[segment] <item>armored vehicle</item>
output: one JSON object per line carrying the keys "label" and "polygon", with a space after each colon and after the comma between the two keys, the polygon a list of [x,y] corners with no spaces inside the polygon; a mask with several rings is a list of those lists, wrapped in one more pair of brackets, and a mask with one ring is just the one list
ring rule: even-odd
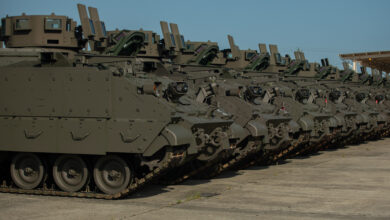
{"label": "armored vehicle", "polygon": [[305,85],[317,91],[317,94],[324,94],[322,99],[319,97],[316,102],[335,115],[339,126],[342,126],[340,137],[346,139],[357,141],[361,141],[362,134],[369,135],[374,135],[383,129],[386,118],[383,114],[379,112],[376,106],[367,106],[365,97],[368,95],[363,93],[371,88],[365,86],[361,87],[363,82],[355,72],[349,69],[348,64],[344,63],[344,69],[342,72],[335,67],[331,66],[326,58],[321,60],[322,67],[314,63],[309,64],[305,59],[303,53],[298,51],[295,55],[294,63],[299,63],[302,65],[294,65],[298,68],[292,68],[284,72],[284,77],[292,79]]}
{"label": "armored vehicle", "polygon": [[[280,114],[276,106],[271,101],[270,93],[251,80],[246,79],[239,76],[238,72],[229,67],[226,63],[228,51],[225,50],[217,53],[212,50],[216,46],[208,42],[197,42],[198,45],[204,45],[198,49],[204,48],[205,53],[198,53],[194,52],[192,56],[199,60],[203,60],[203,62],[182,62],[176,63],[175,74],[169,76],[172,78],[179,78],[183,79],[196,88],[192,91],[198,91],[195,95],[197,101],[201,103],[207,103],[212,106],[217,106],[232,115],[236,123],[245,128],[246,132],[243,139],[245,141],[239,144],[235,154],[223,167],[227,167],[234,162],[238,162],[243,158],[256,153],[262,156],[271,152],[275,154],[285,148],[297,145],[300,129],[298,124],[286,113]],[[173,46],[172,38],[163,38],[164,45],[171,45],[169,49],[176,52],[172,59],[191,57],[183,48]],[[184,38],[179,32],[176,24],[170,24],[172,33],[170,33],[166,22],[161,22],[164,36],[180,36],[182,40]],[[253,149],[253,140],[261,144]],[[193,45],[192,41],[186,41],[186,45]],[[259,68],[252,64],[252,68],[256,70]],[[257,61],[260,65],[264,61]]]}
{"label": "armored vehicle", "polygon": [[[0,67],[0,101],[2,107],[0,111],[0,153],[0,162],[2,166],[2,184],[0,191],[9,192],[113,199],[124,197],[162,174],[195,158],[205,160],[216,152],[234,148],[234,134],[230,128],[232,120],[207,116],[207,110],[204,106],[181,100],[188,91],[187,83],[145,77],[134,72],[137,61],[132,55],[138,52],[146,38],[143,33],[125,34],[124,38],[108,42],[104,23],[99,20],[96,8],[88,8],[91,18],[87,18],[85,5],[78,5],[82,26],[78,26],[73,20],[65,16],[49,15],[26,15],[3,18],[1,39],[7,48],[1,49]],[[91,51],[82,50],[88,42]]]}
{"label": "armored vehicle", "polygon": [[[292,116],[292,119],[298,123],[300,127],[301,137],[309,138],[309,146],[319,145],[323,145],[329,141],[335,134],[337,126],[335,119],[329,112],[325,112],[320,106],[313,102],[317,93],[296,81],[283,77],[286,75],[290,75],[302,69],[309,71],[310,67],[306,60],[302,61],[298,60],[296,62],[288,56],[281,58],[276,45],[269,45],[271,53],[271,55],[268,54],[265,44],[259,44],[260,54],[255,50],[241,50],[235,44],[232,36],[228,35],[228,39],[230,44],[230,51],[233,55],[234,59],[227,59],[227,65],[239,71],[242,71],[242,76],[259,82],[261,86],[274,90],[274,96],[270,99],[272,103]],[[296,55],[304,56],[298,51]],[[276,62],[280,58],[281,62]]]}
{"label": "armored vehicle", "polygon": [[[223,91],[214,93],[211,84],[216,84],[219,88],[235,86],[247,89],[246,85],[238,86],[239,83],[229,80],[229,83],[224,83],[222,79],[217,82],[207,82],[210,76],[217,76],[222,69],[218,66],[215,54],[218,48],[216,44],[211,42],[200,42],[184,41],[184,37],[178,32],[178,28],[176,24],[170,24],[173,33],[169,32],[168,24],[165,22],[160,22],[165,37],[162,41],[162,45],[158,46],[154,40],[152,43],[148,42],[141,51],[159,51],[155,53],[137,53],[140,68],[135,72],[144,72],[149,78],[150,76],[168,78],[174,81],[185,81],[191,89],[187,94],[192,94],[192,100],[196,100],[199,104],[206,103],[210,106],[210,111],[214,114],[231,115],[235,121],[234,128],[235,132],[239,134],[236,139],[236,147],[233,161],[240,161],[236,158],[246,158],[242,155],[247,155],[267,149],[278,149],[291,144],[291,136],[299,130],[296,123],[291,122],[291,119],[285,116],[275,116],[273,110],[262,106],[271,105],[268,103],[263,103],[263,105],[255,104],[248,98],[244,101],[243,97],[231,95],[226,96]],[[221,166],[218,162],[213,160],[199,163],[196,160],[196,166],[192,163],[189,169],[181,173],[192,172],[193,168],[199,171],[203,170],[195,167],[203,167],[212,165]],[[132,35],[129,33],[143,32],[158,36],[152,32],[142,30],[138,31],[129,30],[125,33],[117,31],[107,33],[114,33],[113,37],[107,37],[110,39],[116,39],[118,35]],[[237,103],[243,103],[253,109],[247,112],[240,112],[240,109],[235,108],[235,98]],[[249,83],[247,88],[256,88],[256,86],[250,86]],[[251,139],[260,139],[257,141],[248,141]],[[213,105],[212,102],[218,102],[218,105]],[[169,58],[173,63],[166,62]],[[258,121],[254,120],[257,117],[261,117]],[[145,66],[152,66],[152,68],[145,68]],[[174,172],[177,177],[178,172]],[[249,90],[245,93],[250,94]],[[255,147],[253,143],[257,143]],[[190,176],[183,174],[182,176]]]}
{"label": "armored vehicle", "polygon": [[162,37],[150,30],[107,30],[96,9],[78,4],[81,26],[67,16],[49,15],[34,15],[8,16],[2,19],[0,36],[0,59],[0,192],[5,192],[112,199],[125,197],[151,181],[162,180],[176,183],[195,176],[210,178],[231,167],[244,167],[255,163],[270,164],[280,159],[330,146],[362,141],[389,135],[390,117],[390,102],[388,76],[384,77],[379,73],[367,74],[364,69],[358,74],[345,65],[343,71],[330,65],[328,59],[322,59],[320,64],[308,62],[302,51],[295,51],[293,60],[289,55],[281,56],[276,45],[271,45],[259,44],[259,50],[242,50],[236,45],[232,36],[228,35],[230,48],[221,50],[216,42],[185,41],[176,23],[161,22]]}

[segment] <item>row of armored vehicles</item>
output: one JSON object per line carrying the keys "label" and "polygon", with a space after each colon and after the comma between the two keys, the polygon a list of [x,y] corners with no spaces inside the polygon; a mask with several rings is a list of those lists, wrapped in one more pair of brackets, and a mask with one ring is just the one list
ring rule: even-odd
{"label": "row of armored vehicles", "polygon": [[349,69],[347,64],[342,71],[330,64],[326,58],[317,63],[309,63],[301,51],[296,51],[293,60],[289,55],[281,56],[276,45],[269,45],[270,53],[265,44],[259,44],[259,50],[240,50],[231,36],[227,36],[231,47],[220,51],[217,42],[199,42],[185,41],[176,24],[161,22],[162,38],[153,31],[137,30],[119,30],[107,31],[95,8],[78,4],[81,26],[67,16],[47,15],[34,15],[8,16],[2,19],[0,39],[6,47],[0,49],[0,192],[112,199],[123,198],[151,182],[174,184],[190,178],[210,178],[228,169],[242,168],[255,164],[272,164],[279,160],[328,148],[358,143],[387,136],[389,128],[389,101],[387,76],[358,73]]}

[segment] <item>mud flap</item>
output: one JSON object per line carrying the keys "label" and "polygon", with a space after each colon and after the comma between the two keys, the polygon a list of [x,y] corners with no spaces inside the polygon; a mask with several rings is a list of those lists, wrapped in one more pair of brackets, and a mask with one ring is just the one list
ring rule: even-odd
{"label": "mud flap", "polygon": [[306,116],[303,117],[298,120],[298,124],[299,124],[303,131],[310,131],[314,129],[314,123],[312,119]]}
{"label": "mud flap", "polygon": [[383,123],[387,122],[388,118],[386,114],[384,113],[379,113],[377,117],[377,121]]}
{"label": "mud flap", "polygon": [[268,135],[268,129],[266,125],[253,120],[251,121],[249,121],[245,127],[248,129],[253,137],[258,137],[262,136],[264,137]]}
{"label": "mud flap", "polygon": [[367,124],[369,121],[369,116],[366,114],[358,114],[356,117],[357,124]]}
{"label": "mud flap", "polygon": [[346,123],[344,117],[339,115],[336,115],[333,117],[336,121],[337,126],[340,127],[340,125],[343,129],[347,129],[345,127]]}
{"label": "mud flap", "polygon": [[300,128],[300,125],[296,122],[292,120],[290,120],[289,123],[289,125],[292,131],[292,133],[296,133],[299,132]]}
{"label": "mud flap", "polygon": [[329,128],[336,128],[338,126],[338,122],[336,118],[337,117],[330,117],[329,120]]}
{"label": "mud flap", "polygon": [[239,125],[240,124],[233,123],[230,127],[230,139],[237,139],[239,143],[240,142],[243,141],[246,137],[250,135],[249,132]]}

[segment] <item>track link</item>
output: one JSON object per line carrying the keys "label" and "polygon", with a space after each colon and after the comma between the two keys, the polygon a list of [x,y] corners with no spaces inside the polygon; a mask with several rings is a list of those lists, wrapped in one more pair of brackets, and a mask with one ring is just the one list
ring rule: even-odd
{"label": "track link", "polygon": [[113,194],[107,194],[96,192],[68,192],[50,189],[44,189],[46,188],[27,190],[14,187],[12,184],[7,185],[5,180],[3,180],[3,184],[0,187],[0,192],[5,193],[27,194],[32,195],[54,196],[83,198],[104,199],[109,200],[125,198],[131,194],[135,192],[144,186],[148,183],[156,179],[168,170],[171,166],[176,160],[181,160],[177,156],[173,156],[171,152],[169,157],[162,165],[146,175],[143,178],[137,179],[125,189],[119,193]]}

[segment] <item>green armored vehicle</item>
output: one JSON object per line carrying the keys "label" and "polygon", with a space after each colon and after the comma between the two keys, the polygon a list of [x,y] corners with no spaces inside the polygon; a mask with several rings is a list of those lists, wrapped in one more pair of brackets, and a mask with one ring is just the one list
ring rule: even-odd
{"label": "green armored vehicle", "polygon": [[[158,35],[150,31],[138,30],[140,31],[129,30],[125,33],[120,31],[109,32],[109,39],[115,39],[120,35],[130,35],[137,32],[141,32],[146,35],[153,36],[153,40],[148,42],[144,46],[137,54],[138,68],[136,72],[140,73],[143,72],[145,77],[158,77],[168,79],[175,81],[183,81],[187,83],[190,89],[188,93],[192,100],[196,101],[199,105],[208,104],[212,114],[227,117],[229,114],[235,122],[231,128],[237,135],[233,135],[237,147],[233,152],[235,162],[238,158],[243,158],[255,152],[263,152],[264,149],[270,150],[284,148],[291,144],[293,133],[299,132],[298,124],[291,122],[290,117],[274,115],[274,108],[270,103],[254,104],[253,98],[245,98],[233,94],[227,95],[222,90],[229,89],[229,87],[242,87],[244,92],[248,88],[256,88],[255,85],[241,85],[233,80],[226,82],[222,79],[217,82],[204,82],[211,76],[217,76],[216,73],[222,71],[220,60],[215,54],[222,55],[218,50],[217,44],[212,42],[200,42],[184,41],[184,37],[179,34],[177,24],[170,24],[172,33],[169,32],[168,24],[165,22],[160,22],[165,37],[160,45],[156,39],[160,39]],[[192,169],[202,170],[195,167],[203,167],[202,164],[209,166],[212,165],[221,166],[217,159],[214,164],[210,160],[204,161],[203,162],[189,165],[191,167],[187,171],[193,173]],[[220,92],[213,93],[210,84],[216,84],[222,89]],[[247,112],[242,112],[240,108],[234,107],[241,103],[249,108]],[[216,102],[220,104],[214,105],[209,102]],[[249,89],[245,94],[249,94]],[[212,75],[208,74],[211,70]]]}
{"label": "green armored vehicle", "polygon": [[385,122],[385,117],[377,110],[375,106],[369,106],[366,104],[364,91],[370,91],[370,87],[362,86],[361,81],[356,73],[348,68],[348,64],[344,63],[344,70],[340,71],[335,67],[331,66],[326,58],[321,60],[322,67],[315,63],[309,63],[305,58],[303,52],[295,51],[295,60],[292,61],[293,65],[284,72],[284,77],[295,81],[317,91],[321,96],[314,100],[326,110],[332,113],[337,121],[338,126],[342,128],[339,134],[339,138],[357,141],[361,141],[362,135],[374,135],[382,130]]}
{"label": "green armored vehicle", "polygon": [[[179,33],[177,25],[170,23],[171,33],[166,22],[161,22],[162,30],[164,36],[178,36],[171,38],[164,38],[163,44],[165,49],[172,51],[164,54],[174,54],[170,58],[177,61],[172,65],[176,65],[175,72],[168,77],[179,79],[183,79],[196,88],[194,91],[199,91],[194,95],[199,103],[207,103],[211,106],[217,106],[232,115],[236,123],[245,129],[246,133],[243,138],[244,142],[240,143],[237,148],[232,160],[226,163],[223,167],[227,167],[233,161],[240,161],[240,159],[250,155],[256,154],[261,157],[265,154],[276,154],[285,148],[297,145],[300,129],[298,124],[293,120],[289,114],[281,113],[276,105],[271,102],[272,96],[269,91],[264,89],[256,82],[240,77],[238,73],[226,65],[226,56],[228,51],[215,52],[216,43],[209,42],[200,42],[184,41],[184,37]],[[182,39],[182,45],[175,46],[174,39]],[[193,53],[188,52],[190,48],[194,48]],[[192,62],[180,62],[180,60],[188,60]],[[258,142],[257,146],[253,147],[253,142]],[[198,59],[201,62],[193,62]],[[256,69],[255,65],[251,65]]]}
{"label": "green armored vehicle", "polygon": [[161,22],[162,38],[153,31],[139,30],[107,30],[96,9],[78,4],[81,26],[67,16],[49,15],[23,15],[3,18],[0,31],[0,43],[6,46],[0,50],[0,174],[0,192],[112,199],[123,198],[151,181],[159,179],[181,181],[193,176],[211,177],[235,165],[244,165],[259,162],[271,163],[278,159],[342,142],[359,141],[388,134],[390,124],[388,78],[356,73],[346,68],[342,71],[329,65],[328,59],[322,59],[322,65],[308,62],[302,51],[296,51],[294,60],[289,55],[281,56],[276,45],[269,45],[270,54],[265,44],[259,44],[259,50],[240,50],[232,36],[228,36],[230,49],[220,50],[216,42],[203,42],[185,41],[176,24]]}
{"label": "green armored vehicle", "polygon": [[[318,105],[314,101],[316,96],[316,92],[297,82],[293,79],[288,79],[283,76],[288,72],[294,72],[293,63],[288,55],[281,57],[279,53],[276,45],[269,45],[271,54],[268,53],[265,44],[259,44],[260,54],[255,50],[241,50],[235,44],[232,36],[228,35],[228,39],[230,44],[230,49],[226,50],[230,55],[226,56],[226,65],[237,70],[242,72],[242,77],[256,81],[263,87],[273,90],[273,96],[270,100],[274,105],[288,113],[299,126],[300,130],[300,135],[304,145],[314,146],[325,145],[334,137],[338,126],[335,119],[332,114],[326,112]],[[308,66],[307,62],[297,66]]]}
{"label": "green armored vehicle", "polygon": [[[99,20],[96,8],[89,8],[90,19],[84,5],[78,5],[82,26],[77,26],[73,20],[65,16],[50,15],[18,16],[2,18],[1,40],[5,43],[6,48],[0,49],[0,122],[0,156],[2,184],[0,191],[7,192],[99,198],[111,199],[123,197],[163,174],[195,158],[206,160],[214,154],[216,150],[221,151],[234,149],[234,133],[230,128],[232,121],[227,118],[210,117],[205,106],[195,105],[182,99],[188,91],[187,83],[146,77],[136,71],[137,59],[131,56],[141,50],[145,37],[144,33],[134,33],[116,41],[108,41],[104,23]],[[88,42],[91,51],[82,50]]]}
{"label": "green armored vehicle", "polygon": [[379,74],[373,73],[372,78],[372,83],[368,84],[369,80],[365,79],[371,77],[364,76],[367,74],[359,74],[354,71],[350,69],[348,64],[344,62],[344,70],[340,72],[341,80],[348,88],[351,96],[355,98],[358,110],[369,116],[369,122],[365,132],[368,137],[372,137],[377,138],[377,136],[389,129],[388,128],[389,120],[389,115],[383,107],[382,103],[385,93],[378,91],[378,84],[381,84],[382,78]]}

